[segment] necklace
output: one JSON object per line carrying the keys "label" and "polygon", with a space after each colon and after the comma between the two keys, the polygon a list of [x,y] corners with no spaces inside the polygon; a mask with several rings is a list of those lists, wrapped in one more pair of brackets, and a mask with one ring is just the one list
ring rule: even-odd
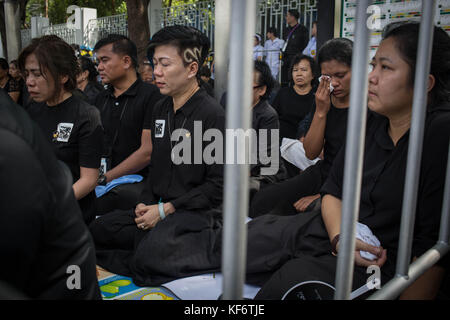
{"label": "necklace", "polygon": [[192,93],[188,96],[180,107],[176,108],[175,107],[175,102],[174,105],[174,112],[183,106],[186,102],[190,100],[190,99],[200,88],[201,87],[197,86]]}

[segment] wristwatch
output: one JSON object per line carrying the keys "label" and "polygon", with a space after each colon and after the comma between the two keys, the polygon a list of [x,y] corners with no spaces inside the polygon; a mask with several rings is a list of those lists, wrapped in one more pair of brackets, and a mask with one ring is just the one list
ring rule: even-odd
{"label": "wristwatch", "polygon": [[98,185],[105,186],[107,183],[107,177],[103,174],[101,174],[98,179],[97,182]]}

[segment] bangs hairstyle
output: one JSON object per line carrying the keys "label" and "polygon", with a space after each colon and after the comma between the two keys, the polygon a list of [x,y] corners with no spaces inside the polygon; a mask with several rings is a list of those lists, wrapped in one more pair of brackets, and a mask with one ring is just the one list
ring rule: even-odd
{"label": "bangs hairstyle", "polygon": [[[450,36],[442,29],[438,27],[434,27],[434,34],[432,46],[432,52],[430,70],[430,74],[434,76],[435,80],[435,84],[429,95],[428,106],[436,106],[450,101]],[[418,42],[420,26],[418,22],[406,21],[408,22],[392,23],[386,26],[383,32],[383,41],[389,38],[393,38],[395,45],[403,59],[410,66],[410,73],[409,78],[411,87],[414,87],[415,75],[417,59]]]}
{"label": "bangs hairstyle", "polygon": [[[315,61],[312,57],[300,53],[296,55],[295,55],[293,59],[289,70],[291,76],[295,65],[299,64],[302,60],[306,60],[309,63],[313,77],[311,84],[314,88],[317,84],[317,78],[318,70],[317,65]],[[292,79],[292,83],[293,85],[293,81]]]}
{"label": "bangs hairstyle", "polygon": [[[201,31],[192,27],[175,25],[177,26],[170,26],[162,29],[153,35],[147,50],[147,58],[153,65],[153,56],[156,47],[163,45],[170,45],[175,46],[178,50],[178,52],[182,59],[185,66],[186,66],[193,62],[197,62],[200,69],[206,59],[207,58],[210,46],[210,41]],[[197,79],[199,76],[199,72],[197,72]]]}
{"label": "bangs hairstyle", "polygon": [[59,80],[61,76],[67,76],[68,78],[63,87],[66,91],[71,92],[77,87],[76,78],[80,71],[79,65],[73,49],[70,45],[60,38],[54,35],[48,35],[38,38],[32,39],[31,44],[26,47],[20,54],[18,60],[18,65],[21,72],[25,77],[25,63],[28,56],[34,54],[39,64],[40,71],[42,75],[48,82],[49,80],[48,76],[50,75],[54,82],[55,90],[52,97],[53,99],[60,94],[62,88]]}
{"label": "bangs hairstyle", "polygon": [[346,65],[351,68],[352,62],[353,43],[351,40],[344,38],[337,38],[326,41],[319,50],[317,58],[320,67],[322,63],[330,61],[335,60]]}

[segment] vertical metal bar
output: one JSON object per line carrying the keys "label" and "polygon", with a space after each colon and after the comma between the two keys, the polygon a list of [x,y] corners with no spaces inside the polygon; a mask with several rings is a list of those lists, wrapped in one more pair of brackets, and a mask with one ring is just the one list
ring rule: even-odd
{"label": "vertical metal bar", "polygon": [[402,216],[399,239],[399,251],[398,251],[396,272],[397,276],[408,276],[408,271],[411,260],[411,254],[417,199],[423,140],[427,101],[427,92],[428,76],[430,69],[433,37],[434,31],[434,16],[436,4],[436,0],[422,1],[422,14],[420,27],[416,68],[414,92],[412,111],[412,116],[410,132],[406,173],[402,212]]}
{"label": "vertical metal bar", "polygon": [[342,216],[340,234],[340,247],[336,272],[336,278],[335,282],[336,286],[335,299],[350,299],[353,276],[354,264],[355,236],[355,228],[359,209],[363,160],[365,133],[366,128],[368,73],[369,47],[369,32],[366,22],[366,10],[372,1],[366,0],[362,0],[357,3],[355,28],[356,32],[352,60],[352,72],[350,102],[347,130],[343,193]]}
{"label": "vertical metal bar", "polygon": [[448,244],[450,243],[450,145],[449,147],[449,151],[447,164],[447,168],[446,181],[443,195],[444,195],[443,199],[442,214],[441,219],[439,239],[439,243]]}
{"label": "vertical metal bar", "polygon": [[229,49],[228,45],[229,43],[231,6],[231,0],[216,0],[215,6],[215,24],[214,62],[214,93],[217,100],[221,99],[222,95],[226,90],[227,86],[228,65],[229,59]]}
{"label": "vertical metal bar", "polygon": [[[242,299],[245,275],[247,236],[245,220],[247,215],[249,196],[249,164],[247,160],[244,164],[225,164],[224,201],[224,224],[222,262],[223,284],[223,299]],[[230,70],[228,80],[227,111],[226,117],[227,121],[226,129],[242,129],[246,131],[250,128],[251,118],[251,97],[253,69],[252,52],[253,44],[252,40],[255,30],[255,0],[231,0],[231,14],[232,22],[230,36],[233,40],[230,44]],[[245,142],[241,141],[235,144],[233,139],[226,139],[226,146],[227,162],[229,153],[235,151],[234,154],[248,154],[249,150],[245,150]]]}

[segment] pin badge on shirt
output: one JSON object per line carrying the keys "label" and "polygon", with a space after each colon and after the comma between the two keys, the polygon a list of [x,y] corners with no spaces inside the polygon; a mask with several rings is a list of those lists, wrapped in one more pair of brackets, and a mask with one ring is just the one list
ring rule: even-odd
{"label": "pin badge on shirt", "polygon": [[165,122],[164,118],[163,120],[156,120],[155,123],[155,138],[163,138],[164,136]]}
{"label": "pin badge on shirt", "polygon": [[59,123],[57,127],[57,129],[53,134],[53,141],[64,142],[68,142],[73,128],[73,123]]}

